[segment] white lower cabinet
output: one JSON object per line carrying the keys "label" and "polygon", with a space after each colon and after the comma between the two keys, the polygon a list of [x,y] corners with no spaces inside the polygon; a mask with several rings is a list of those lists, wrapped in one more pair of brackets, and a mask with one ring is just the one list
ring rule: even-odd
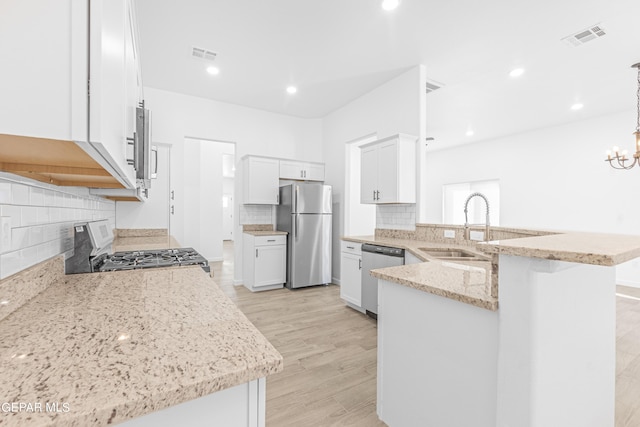
{"label": "white lower cabinet", "polygon": [[361,244],[347,241],[341,241],[341,268],[340,295],[343,300],[351,307],[363,312],[362,305],[362,298],[361,275],[362,265]]}
{"label": "white lower cabinet", "polygon": [[255,380],[226,389],[136,418],[120,423],[120,427],[172,427],[177,426],[200,427],[218,426],[233,427],[265,427],[265,405],[266,377]]}
{"label": "white lower cabinet", "polygon": [[243,236],[243,278],[245,287],[252,291],[258,291],[274,289],[283,287],[286,280],[286,235],[256,236],[245,233]]}

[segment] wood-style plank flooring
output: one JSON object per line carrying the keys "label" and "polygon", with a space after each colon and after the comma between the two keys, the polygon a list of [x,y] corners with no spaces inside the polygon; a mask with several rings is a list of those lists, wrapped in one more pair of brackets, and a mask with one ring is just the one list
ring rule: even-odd
{"label": "wood-style plank flooring", "polygon": [[[284,371],[267,379],[267,427],[306,426],[358,426],[365,427],[386,426],[377,417],[375,408],[376,398],[376,352],[377,338],[376,322],[345,306],[340,299],[338,286],[315,287],[291,291],[285,289],[252,294],[242,286],[233,286],[233,242],[224,242],[224,262],[211,263],[215,280],[227,294],[284,357]],[[640,289],[619,286],[617,292],[627,297],[618,296],[617,301],[616,427],[640,427]]]}

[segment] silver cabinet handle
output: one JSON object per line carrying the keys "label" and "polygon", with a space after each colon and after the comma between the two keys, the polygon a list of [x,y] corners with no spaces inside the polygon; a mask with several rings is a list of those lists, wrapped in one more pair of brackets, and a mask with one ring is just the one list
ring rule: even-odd
{"label": "silver cabinet handle", "polygon": [[258,258],[258,249],[256,249],[256,258]]}
{"label": "silver cabinet handle", "polygon": [[375,195],[376,191],[375,193],[375,190],[373,190],[373,200],[376,200]]}
{"label": "silver cabinet handle", "polygon": [[175,194],[174,190],[171,190],[171,200],[174,200],[175,195],[174,192]]}
{"label": "silver cabinet handle", "polygon": [[304,176],[306,179],[306,170],[302,172],[304,172]]}
{"label": "silver cabinet handle", "polygon": [[151,149],[152,153],[154,153],[155,163],[154,171],[155,172],[151,173],[151,179],[155,179],[157,178],[158,166],[158,150],[157,146],[152,146]]}
{"label": "silver cabinet handle", "polygon": [[355,247],[349,246],[346,247],[349,249],[355,249]]}
{"label": "silver cabinet handle", "polygon": [[380,200],[379,193],[381,192],[377,191],[376,192],[376,200]]}
{"label": "silver cabinet handle", "polygon": [[273,239],[268,239],[267,242],[274,242],[277,240]]}
{"label": "silver cabinet handle", "polygon": [[174,205],[171,205],[171,213],[173,216],[174,212],[175,214]]}
{"label": "silver cabinet handle", "polygon": [[279,194],[276,194],[276,204],[279,204]]}
{"label": "silver cabinet handle", "polygon": [[359,259],[359,270],[362,270],[362,259]]}

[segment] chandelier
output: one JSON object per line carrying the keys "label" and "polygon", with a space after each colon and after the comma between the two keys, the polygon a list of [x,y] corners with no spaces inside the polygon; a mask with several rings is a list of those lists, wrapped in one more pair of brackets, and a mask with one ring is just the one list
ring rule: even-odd
{"label": "chandelier", "polygon": [[628,164],[625,162],[630,161],[627,150],[620,151],[619,147],[615,146],[610,150],[606,152],[607,156],[606,162],[607,160],[614,169],[632,169],[637,163],[640,167],[640,62],[631,66],[638,69],[638,81],[637,104],[637,123],[636,130],[634,133],[636,141],[636,150],[633,156],[633,162]]}

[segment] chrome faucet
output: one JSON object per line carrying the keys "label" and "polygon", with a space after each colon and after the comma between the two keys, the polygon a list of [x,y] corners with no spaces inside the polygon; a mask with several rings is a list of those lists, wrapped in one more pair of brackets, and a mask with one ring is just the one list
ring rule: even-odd
{"label": "chrome faucet", "polygon": [[489,202],[486,196],[478,192],[474,192],[466,199],[464,207],[465,218],[464,231],[464,236],[466,240],[470,240],[470,232],[468,220],[468,205],[470,201],[473,197],[481,197],[485,201],[486,205],[486,216],[485,227],[484,240],[489,242],[489,232],[490,222],[489,217],[490,213]]}

